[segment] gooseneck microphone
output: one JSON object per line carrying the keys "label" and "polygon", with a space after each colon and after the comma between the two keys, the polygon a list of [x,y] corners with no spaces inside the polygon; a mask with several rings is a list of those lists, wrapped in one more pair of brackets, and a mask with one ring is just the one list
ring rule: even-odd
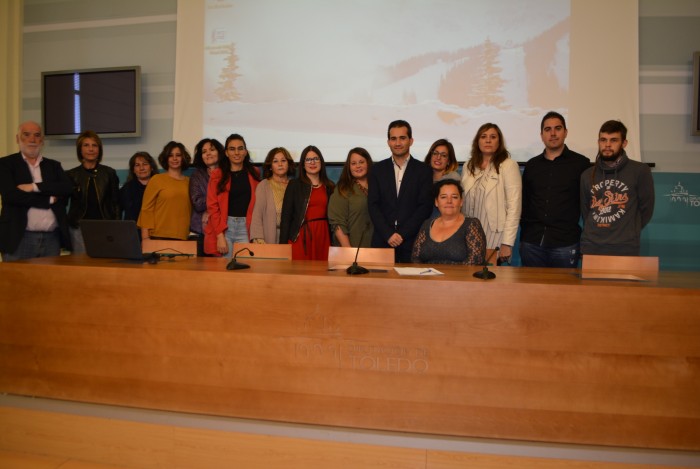
{"label": "gooseneck microphone", "polygon": [[171,260],[177,257],[193,257],[195,254],[183,253],[174,249],[175,252],[161,252],[171,248],[166,248],[158,251],[154,251],[147,256],[146,261],[150,264],[156,264],[162,259],[167,259]]}
{"label": "gooseneck microphone", "polygon": [[237,251],[233,256],[232,260],[227,264],[226,269],[229,270],[239,270],[251,268],[248,264],[237,262],[236,258],[238,254],[244,251],[248,251],[251,257],[254,256],[254,252],[249,249],[250,248],[245,247]]}
{"label": "gooseneck microphone", "polygon": [[369,270],[363,267],[358,265],[357,261],[359,254],[364,235],[366,231],[370,224],[367,224],[361,235],[353,264],[346,269],[346,273],[349,275],[358,275],[365,274],[369,273]]}
{"label": "gooseneck microphone", "polygon": [[488,280],[496,278],[496,274],[488,270],[488,265],[490,261],[493,257],[500,249],[500,247],[496,247],[492,252],[490,256],[485,260],[482,270],[478,271],[473,274],[474,277],[484,280]]}

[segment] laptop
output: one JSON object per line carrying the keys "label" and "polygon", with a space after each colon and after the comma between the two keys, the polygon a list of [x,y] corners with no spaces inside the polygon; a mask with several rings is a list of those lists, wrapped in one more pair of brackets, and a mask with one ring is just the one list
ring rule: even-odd
{"label": "laptop", "polygon": [[80,226],[87,255],[94,258],[109,258],[144,261],[145,257],[142,252],[141,241],[138,235],[139,230],[134,220],[81,220]]}

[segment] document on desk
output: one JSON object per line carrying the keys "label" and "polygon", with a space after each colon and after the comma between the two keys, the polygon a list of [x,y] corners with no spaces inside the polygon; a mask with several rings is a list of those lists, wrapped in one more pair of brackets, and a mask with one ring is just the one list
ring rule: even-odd
{"label": "document on desk", "polygon": [[443,273],[433,268],[427,268],[405,267],[394,267],[394,269],[397,273],[401,275],[412,276],[424,276],[439,275],[443,275]]}

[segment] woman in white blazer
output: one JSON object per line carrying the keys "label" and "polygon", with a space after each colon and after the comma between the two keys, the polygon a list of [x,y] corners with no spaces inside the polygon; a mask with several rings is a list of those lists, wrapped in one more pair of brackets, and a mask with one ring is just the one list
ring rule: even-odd
{"label": "woman in white blazer", "polygon": [[465,216],[479,219],[486,234],[487,249],[499,248],[499,261],[510,262],[519,224],[521,211],[522,184],[520,171],[517,163],[510,158],[501,130],[496,124],[486,123],[481,126],[473,139],[470,160],[462,167],[462,183],[465,193],[463,208]]}

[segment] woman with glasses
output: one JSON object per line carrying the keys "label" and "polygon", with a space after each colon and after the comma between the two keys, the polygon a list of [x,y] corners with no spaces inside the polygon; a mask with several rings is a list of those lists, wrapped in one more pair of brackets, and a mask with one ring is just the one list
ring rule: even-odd
{"label": "woman with glasses", "polygon": [[246,243],[250,242],[250,227],[255,199],[255,191],[260,178],[259,173],[252,163],[243,137],[237,134],[232,134],[227,138],[224,148],[224,154],[219,156],[219,164],[217,169],[213,171],[210,177],[207,193],[207,210],[209,214],[209,221],[205,229],[204,249],[206,254],[231,256],[233,242]]}
{"label": "woman with glasses", "polygon": [[[433,175],[433,184],[444,179],[452,179],[460,182],[461,177],[457,171],[458,165],[454,148],[451,142],[446,139],[439,139],[432,144],[424,160],[425,163],[432,169]],[[434,207],[430,218],[435,218],[439,216],[438,207]]]}
{"label": "woman with glasses", "polygon": [[314,146],[308,146],[302,152],[299,165],[299,177],[289,182],[283,201],[280,225],[280,244],[292,243],[292,260],[327,260],[330,243],[330,233],[327,215],[327,205],[334,188],[334,183],[328,178],[323,157],[320,150]]}
{"label": "woman with glasses", "polygon": [[451,142],[446,139],[439,139],[432,144],[424,160],[424,161],[433,171],[433,182],[448,178],[459,181],[461,178],[458,172],[458,164],[454,148]]}

